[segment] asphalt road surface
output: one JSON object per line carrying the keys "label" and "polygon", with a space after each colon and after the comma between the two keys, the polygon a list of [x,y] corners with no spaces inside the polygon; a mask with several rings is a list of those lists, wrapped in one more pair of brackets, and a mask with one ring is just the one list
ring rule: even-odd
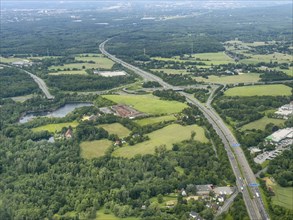
{"label": "asphalt road surface", "polygon": [[[255,220],[270,219],[264,207],[264,205],[260,195],[259,189],[257,185],[255,185],[256,179],[249,165],[243,152],[236,139],[228,128],[223,121],[216,112],[210,105],[211,101],[208,102],[207,106],[201,103],[191,95],[183,92],[179,90],[179,93],[186,97],[187,101],[195,105],[202,111],[204,115],[211,124],[221,139],[226,149],[231,166],[236,177],[236,184],[239,192],[242,192],[244,200],[250,219]],[[99,45],[100,51],[106,56],[115,62],[120,64],[129,69],[133,71],[147,81],[155,81],[162,85],[166,89],[171,89],[176,90],[177,88],[165,82],[160,78],[150,73],[140,69],[124,61],[109,53],[105,49],[105,44],[112,39],[108,39]]]}

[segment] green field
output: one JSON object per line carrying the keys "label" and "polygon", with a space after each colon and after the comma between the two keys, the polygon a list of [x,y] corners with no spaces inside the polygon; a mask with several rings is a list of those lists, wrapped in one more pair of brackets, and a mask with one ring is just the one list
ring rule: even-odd
{"label": "green field", "polygon": [[269,117],[265,116],[264,117],[260,119],[247,124],[242,127],[241,130],[250,130],[254,129],[265,130],[265,126],[270,123],[274,124],[280,126],[278,125],[283,125],[283,124],[285,120],[281,119],[267,118]]}
{"label": "green field", "polygon": [[25,101],[34,97],[34,95],[32,94],[29,95],[21,96],[12,97],[10,98],[16,102],[20,102],[23,103]]}
{"label": "green field", "polygon": [[[203,53],[193,54],[192,57],[194,59],[198,58],[207,65],[212,65],[210,64],[216,65],[232,63],[234,63],[234,60],[227,55],[223,52],[216,52],[214,53]],[[208,61],[205,61],[206,60]]]}
{"label": "green field", "polygon": [[75,127],[79,124],[78,123],[77,121],[73,121],[73,122],[60,123],[54,124],[49,124],[42,126],[34,128],[32,128],[32,131],[35,132],[44,131],[55,132],[62,131],[60,130],[64,127],[68,127],[70,126],[74,128]]}
{"label": "green field", "polygon": [[290,63],[292,60],[292,56],[287,54],[278,53],[274,53],[272,54],[262,55],[258,55],[246,54],[251,57],[251,58],[240,60],[241,63],[250,64],[255,64],[261,62],[267,62],[265,63],[273,62],[286,63]]}
{"label": "green field", "polygon": [[8,57],[10,58],[0,57],[0,62],[4,63],[8,63],[20,61],[29,61],[26,59],[22,58]]}
{"label": "green field", "polygon": [[281,206],[286,208],[289,209],[293,210],[293,187],[282,187],[278,185],[274,185],[273,187],[274,193],[275,191],[275,196],[272,198],[273,204]]}
{"label": "green field", "polygon": [[167,74],[181,74],[185,75],[186,74],[191,74],[185,69],[150,69],[153,71],[160,71],[158,72],[162,71]]}
{"label": "green field", "polygon": [[112,124],[107,124],[97,126],[100,127],[104,128],[107,132],[108,131],[109,134],[114,134],[118,135],[118,137],[122,138],[128,136],[131,132],[131,131],[119,123],[114,123]]}
{"label": "green field", "polygon": [[255,73],[247,73],[243,74],[230,76],[218,76],[212,75],[208,77],[208,79],[201,77],[195,77],[196,80],[200,82],[218,83],[225,84],[244,83],[256,82],[260,80],[259,74]]}
{"label": "green field", "polygon": [[85,70],[71,70],[69,71],[65,70],[67,71],[63,71],[53,72],[49,73],[49,75],[62,75],[67,74],[72,75],[76,74],[79,75],[83,75],[87,74]]}
{"label": "green field", "polygon": [[152,197],[150,200],[150,202],[158,205],[158,207],[162,208],[166,207],[166,203],[169,202],[174,202],[175,205],[177,202],[177,197],[178,197],[176,193],[171,193],[167,195],[164,195],[163,197],[163,201],[160,205],[158,202],[158,197]]}
{"label": "green field", "polygon": [[293,76],[293,67],[291,67],[293,66],[289,67],[289,69],[280,69],[279,67],[277,68],[273,68],[276,70],[281,71],[285,73],[289,76]]}
{"label": "green field", "polygon": [[51,66],[49,67],[49,71],[57,71],[59,69],[62,71],[67,71],[68,67],[71,71],[74,67],[75,68],[79,70],[83,70],[83,66],[85,66],[85,69],[96,69],[100,67],[99,64],[93,63],[69,63],[71,64],[67,64],[56,66]]}
{"label": "green field", "polygon": [[98,64],[98,68],[105,69],[111,69],[114,63],[113,61],[107,58],[102,55],[98,54],[94,55],[92,53],[92,56],[87,56],[87,57],[83,55],[77,56],[76,55],[75,60],[86,62],[92,61]]}
{"label": "green field", "polygon": [[181,112],[183,109],[188,107],[186,104],[175,101],[171,101],[161,100],[158,98],[152,95],[103,95],[103,97],[120,104],[124,104],[129,105],[138,110],[145,113],[154,114],[169,114]]}
{"label": "green field", "polygon": [[105,155],[106,150],[112,145],[112,142],[106,139],[102,140],[90,141],[85,141],[80,144],[81,152],[81,157],[86,159],[90,159],[100,157],[104,155]]}
{"label": "green field", "polygon": [[167,121],[165,122],[169,121],[173,121],[177,119],[176,118],[174,115],[165,115],[167,116],[153,117],[147,118],[136,120],[134,121],[141,126],[143,126],[157,123]]}
{"label": "green field", "polygon": [[227,90],[224,94],[227,96],[290,96],[291,94],[291,88],[287,86],[279,84],[275,84],[277,85],[261,85],[249,86],[235,87]]}
{"label": "green field", "polygon": [[138,154],[154,154],[156,146],[165,145],[169,151],[172,147],[172,144],[180,142],[184,140],[190,139],[191,133],[193,130],[196,134],[194,139],[203,142],[208,142],[208,140],[205,136],[203,128],[196,125],[184,126],[177,124],[173,124],[160,129],[155,131],[148,134],[150,140],[137,144],[133,146],[128,146],[122,147],[113,152],[113,156],[120,156],[130,158]]}

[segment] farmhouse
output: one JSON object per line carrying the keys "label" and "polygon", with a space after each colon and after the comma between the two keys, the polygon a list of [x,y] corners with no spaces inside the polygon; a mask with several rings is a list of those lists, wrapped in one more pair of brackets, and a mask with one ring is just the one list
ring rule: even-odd
{"label": "farmhouse", "polygon": [[191,211],[189,215],[192,219],[199,220],[203,220],[203,219],[202,216],[201,218],[199,214],[193,211]]}
{"label": "farmhouse", "polygon": [[209,194],[212,190],[213,189],[213,185],[212,184],[208,184],[206,185],[196,185],[197,195],[209,195]]}
{"label": "farmhouse", "polygon": [[71,139],[73,135],[72,129],[69,128],[66,132],[65,135],[66,140],[67,139]]}

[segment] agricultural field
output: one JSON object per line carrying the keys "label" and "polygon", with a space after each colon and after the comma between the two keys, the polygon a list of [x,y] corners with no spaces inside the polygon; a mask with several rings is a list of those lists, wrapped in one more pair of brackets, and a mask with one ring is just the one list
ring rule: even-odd
{"label": "agricultural field", "polygon": [[192,130],[196,133],[195,140],[206,143],[209,140],[205,137],[205,133],[203,128],[196,125],[184,126],[177,124],[173,124],[160,129],[155,131],[148,134],[150,140],[137,144],[133,146],[128,146],[122,147],[113,152],[113,156],[119,156],[129,158],[133,157],[138,154],[152,154],[155,152],[155,148],[161,145],[165,145],[168,150],[172,149],[172,144],[180,142],[184,140],[190,139]]}
{"label": "agricultural field", "polygon": [[289,76],[293,76],[293,67],[291,67],[293,66],[289,67],[289,69],[281,69],[278,67],[279,68],[274,68],[275,70],[284,72],[286,74]]}
{"label": "agricultural field", "polygon": [[100,54],[88,54],[88,56],[82,55],[77,56],[76,55],[75,60],[86,62],[87,62],[91,61],[96,63],[100,69],[111,69],[114,63],[113,61],[107,58]]}
{"label": "agricultural field", "polygon": [[129,105],[137,110],[145,113],[158,115],[159,114],[169,114],[178,113],[182,111],[183,109],[188,107],[186,104],[175,101],[171,101],[161,100],[159,98],[152,95],[103,95],[103,97],[112,101],[116,103],[121,104]]}
{"label": "agricultural field", "polygon": [[292,56],[287,54],[278,53],[274,53],[272,54],[262,55],[258,55],[246,54],[251,57],[251,58],[240,60],[241,63],[248,64],[255,64],[260,62],[264,62],[268,63],[271,62],[288,63],[292,61]]}
{"label": "agricultural field", "polygon": [[260,80],[259,74],[255,73],[244,73],[244,74],[229,76],[216,76],[214,75],[208,76],[208,79],[201,77],[195,77],[195,79],[199,82],[217,83],[226,84],[244,83],[248,83],[257,82]]}
{"label": "agricultural field", "polygon": [[153,117],[147,118],[136,120],[135,121],[138,125],[143,126],[147,125],[154,124],[161,122],[173,121],[177,119],[176,118],[174,115],[165,115],[167,116]]}
{"label": "agricultural field", "polygon": [[119,123],[115,123],[111,124],[107,124],[97,126],[100,127],[104,128],[107,132],[108,131],[109,134],[115,134],[119,136],[117,137],[124,138],[122,137],[127,137],[131,132],[131,131]]}
{"label": "agricultural field", "polygon": [[110,141],[106,139],[102,140],[90,141],[85,141],[80,144],[81,153],[81,157],[85,159],[90,159],[100,157],[104,155],[107,150],[113,143]]}
{"label": "agricultural field", "polygon": [[180,74],[184,75],[187,74],[191,74],[185,69],[150,69],[153,71],[158,71],[158,72],[162,71],[167,74]]}
{"label": "agricultural field", "polygon": [[267,118],[269,117],[265,116],[264,117],[260,119],[247,124],[242,127],[241,130],[250,130],[254,129],[265,130],[265,126],[270,123],[274,124],[278,126],[284,125],[283,124],[285,120],[281,119]]}
{"label": "agricultural field", "polygon": [[262,85],[248,86],[236,87],[229,89],[223,93],[227,96],[290,96],[291,94],[291,88],[287,86],[281,84],[277,84],[275,85]]}
{"label": "agricultural field", "polygon": [[49,124],[42,126],[34,128],[32,128],[33,133],[34,132],[45,131],[54,132],[52,133],[61,131],[63,127],[67,127],[72,126],[70,127],[75,128],[78,124],[78,122],[76,121],[72,121],[74,122],[69,122],[53,124]]}
{"label": "agricultural field", "polygon": [[193,54],[192,57],[194,59],[189,59],[192,60],[199,58],[201,62],[203,62],[207,65],[212,65],[210,64],[217,65],[226,64],[230,63],[234,63],[234,60],[227,55],[223,52],[218,52],[214,53],[203,53]]}
{"label": "agricultural field", "polygon": [[0,62],[4,63],[8,63],[20,61],[27,61],[28,63],[29,60],[22,58],[8,57],[10,58],[0,57]]}
{"label": "agricultural field", "polygon": [[73,70],[71,69],[83,70],[83,66],[85,67],[84,69],[95,69],[99,68],[99,64],[93,63],[69,63],[71,64],[67,64],[55,66],[50,66],[49,69],[48,67],[49,71],[58,71],[58,69],[60,69],[59,71],[70,71],[66,69],[68,69]]}

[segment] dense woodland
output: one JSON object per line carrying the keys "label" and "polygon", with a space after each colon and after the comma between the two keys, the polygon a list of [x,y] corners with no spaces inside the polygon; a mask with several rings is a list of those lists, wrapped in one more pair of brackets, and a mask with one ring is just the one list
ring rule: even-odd
{"label": "dense woodland", "polygon": [[39,90],[38,86],[30,76],[26,73],[18,69],[14,68],[10,68],[4,67],[5,68],[0,68],[0,98],[4,98],[11,97],[26,95],[39,92]]}

